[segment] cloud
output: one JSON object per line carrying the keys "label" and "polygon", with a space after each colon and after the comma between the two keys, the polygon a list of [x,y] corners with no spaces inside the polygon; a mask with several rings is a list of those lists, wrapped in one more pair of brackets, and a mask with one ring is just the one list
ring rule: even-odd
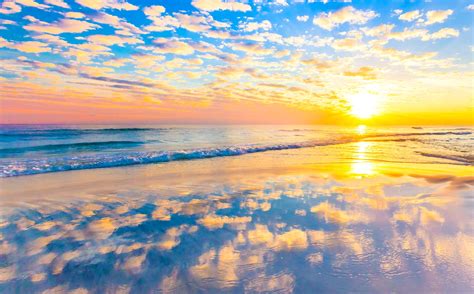
{"label": "cloud", "polygon": [[39,35],[37,35],[33,36],[34,39],[46,41],[50,44],[54,44],[54,45],[66,47],[70,45],[69,43],[63,40],[59,37],[57,35],[41,34]]}
{"label": "cloud", "polygon": [[393,39],[397,40],[402,41],[410,39],[421,38],[427,35],[428,31],[424,29],[409,29],[405,28],[403,31],[399,32],[391,32],[385,36],[389,39]]}
{"label": "cloud", "polygon": [[152,21],[152,24],[145,27],[144,29],[148,31],[153,31],[160,32],[165,31],[174,30],[175,27],[179,27],[179,22],[175,17],[167,15],[163,16],[148,15],[147,17]]}
{"label": "cloud", "polygon": [[422,16],[419,10],[415,10],[413,11],[407,12],[400,15],[399,18],[399,19],[404,21],[408,21],[410,22],[415,20]]}
{"label": "cloud", "polygon": [[44,2],[48,4],[49,4],[60,7],[68,9],[70,8],[70,6],[62,0],[45,0]]}
{"label": "cloud", "polygon": [[129,23],[123,19],[114,15],[109,14],[104,12],[99,12],[92,16],[92,20],[99,23],[104,24],[110,25],[116,29],[115,34],[129,36],[133,36],[145,33],[144,32],[132,24]]}
{"label": "cloud", "polygon": [[50,52],[51,50],[48,46],[48,44],[40,42],[34,41],[25,41],[27,42],[23,42],[15,44],[11,47],[13,48],[26,53],[37,53]]}
{"label": "cloud", "polygon": [[458,37],[459,35],[459,31],[455,29],[451,28],[443,28],[438,31],[428,35],[423,36],[422,39],[424,41],[430,40],[445,39],[443,38]]}
{"label": "cloud", "polygon": [[360,67],[358,70],[354,71],[345,71],[344,74],[345,76],[354,77],[362,77],[363,79],[370,80],[376,79],[376,76],[374,68],[370,67]]}
{"label": "cloud", "polygon": [[331,45],[334,49],[339,50],[350,51],[354,51],[361,50],[366,48],[365,44],[359,39],[357,38],[347,38],[343,39],[340,39],[334,40],[332,44]]}
{"label": "cloud", "polygon": [[347,212],[348,211],[338,209],[332,205],[327,202],[323,202],[311,208],[311,212],[321,216],[322,217],[328,222],[338,223],[343,224],[353,222],[355,219],[355,217]]}
{"label": "cloud", "polygon": [[71,18],[80,19],[85,18],[85,15],[83,13],[79,12],[68,12],[64,14],[67,18]]}
{"label": "cloud", "polygon": [[471,4],[467,6],[466,9],[470,10],[474,10],[474,4]]}
{"label": "cloud", "polygon": [[251,22],[241,23],[239,26],[240,29],[246,32],[250,32],[255,31],[262,29],[262,30],[267,31],[271,29],[272,27],[271,21],[265,20],[261,22]]}
{"label": "cloud", "polygon": [[308,248],[308,237],[306,232],[298,229],[293,229],[289,231],[280,235],[277,235],[275,239],[275,249],[279,251],[285,251],[302,250]]}
{"label": "cloud", "polygon": [[162,38],[158,38],[153,41],[156,47],[153,51],[156,53],[169,54],[185,55],[189,55],[194,53],[194,50],[192,46],[191,46],[187,43],[177,40]]}
{"label": "cloud", "polygon": [[98,10],[102,9],[107,8],[122,10],[137,10],[139,7],[131,4],[124,1],[112,0],[76,0],[77,3],[83,6],[87,7],[91,9]]}
{"label": "cloud", "polygon": [[234,217],[224,216],[212,215],[208,215],[203,218],[201,218],[198,222],[209,229],[213,230],[215,229],[222,228],[226,224],[245,224],[251,222],[252,218],[248,216],[242,217]]}
{"label": "cloud", "polygon": [[15,0],[16,3],[25,6],[34,7],[40,9],[45,9],[49,7],[49,6],[42,4],[40,4],[33,0]]}
{"label": "cloud", "polygon": [[298,16],[296,17],[297,21],[304,22],[306,22],[309,18],[309,16],[307,15],[301,15],[303,16]]}
{"label": "cloud", "polygon": [[425,25],[430,25],[436,23],[443,23],[453,12],[453,10],[449,9],[447,10],[432,10],[427,12],[426,15],[427,19],[425,23]]}
{"label": "cloud", "polygon": [[131,37],[126,37],[115,35],[92,35],[87,37],[87,40],[92,43],[95,44],[107,46],[115,45],[134,44],[138,44],[143,43],[143,41],[137,38]]}
{"label": "cloud", "polygon": [[246,12],[251,10],[251,7],[247,4],[242,3],[238,2],[225,2],[222,0],[193,0],[192,5],[199,9],[203,11],[210,11],[210,12],[218,10],[224,10],[237,11]]}
{"label": "cloud", "polygon": [[322,28],[326,30],[331,30],[336,27],[340,25],[345,23],[356,24],[363,24],[373,18],[377,17],[377,15],[374,11],[368,10],[358,10],[351,6],[347,6],[335,12],[323,13],[320,14],[313,19],[313,24],[317,25]]}
{"label": "cloud", "polygon": [[0,7],[0,13],[3,14],[12,14],[16,13],[21,12],[21,6],[12,1],[7,0],[3,2]]}
{"label": "cloud", "polygon": [[143,11],[145,15],[150,16],[160,16],[164,11],[165,13],[165,7],[159,5],[155,5],[153,6],[149,6],[144,8]]}
{"label": "cloud", "polygon": [[392,24],[383,24],[378,26],[370,28],[364,28],[362,29],[367,36],[375,37],[382,36],[389,34],[395,26]]}
{"label": "cloud", "polygon": [[41,33],[57,34],[68,33],[80,33],[94,29],[99,27],[99,26],[88,22],[74,19],[63,19],[57,22],[49,24],[41,23],[34,23],[24,26],[25,30],[33,31]]}

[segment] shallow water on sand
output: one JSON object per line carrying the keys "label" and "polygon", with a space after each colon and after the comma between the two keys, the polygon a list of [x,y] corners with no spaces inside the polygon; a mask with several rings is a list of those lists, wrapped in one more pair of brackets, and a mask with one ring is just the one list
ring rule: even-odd
{"label": "shallow water on sand", "polygon": [[474,181],[472,166],[458,164],[452,160],[417,155],[422,148],[411,141],[386,141],[374,139],[343,144],[257,153],[234,157],[224,157],[162,164],[62,172],[0,179],[0,293],[40,293],[46,291],[89,293],[118,293],[270,292],[288,293],[315,292],[469,292],[474,290],[474,245],[472,187]]}

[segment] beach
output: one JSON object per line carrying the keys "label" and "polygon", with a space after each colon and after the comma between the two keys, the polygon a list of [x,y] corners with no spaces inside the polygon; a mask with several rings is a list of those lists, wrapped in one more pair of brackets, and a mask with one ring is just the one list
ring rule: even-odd
{"label": "beach", "polygon": [[[474,184],[472,155],[473,129],[468,127],[378,128],[361,126],[349,127],[295,126],[170,127],[144,126],[128,128],[113,126],[74,127],[42,126],[41,130],[19,127],[2,129],[2,166],[0,184],[0,293],[72,292],[77,293],[225,293],[390,292],[403,293],[436,292],[469,292],[474,290],[474,245],[472,188]],[[34,144],[27,139],[32,133],[36,135]]]}

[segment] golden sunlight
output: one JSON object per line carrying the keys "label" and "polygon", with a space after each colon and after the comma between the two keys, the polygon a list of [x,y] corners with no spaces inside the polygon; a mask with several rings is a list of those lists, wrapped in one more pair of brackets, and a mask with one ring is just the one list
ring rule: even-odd
{"label": "golden sunlight", "polygon": [[351,114],[358,118],[363,119],[367,119],[378,113],[378,96],[371,93],[359,93],[354,95],[349,98],[349,102],[351,106]]}
{"label": "golden sunlight", "polygon": [[357,134],[360,135],[364,135],[366,132],[367,127],[364,125],[358,125],[357,129],[356,130]]}

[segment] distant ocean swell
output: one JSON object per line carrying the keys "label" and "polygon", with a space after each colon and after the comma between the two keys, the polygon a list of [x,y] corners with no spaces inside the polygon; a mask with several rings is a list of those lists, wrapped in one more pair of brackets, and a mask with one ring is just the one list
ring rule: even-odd
{"label": "distant ocean swell", "polygon": [[72,150],[76,151],[83,150],[91,151],[100,150],[106,148],[114,149],[127,148],[135,146],[142,145],[144,142],[136,141],[107,141],[103,142],[86,142],[67,144],[57,144],[34,146],[28,147],[10,148],[6,148],[0,149],[0,157],[5,157],[12,154],[16,154],[30,152],[64,152],[68,150]]}

